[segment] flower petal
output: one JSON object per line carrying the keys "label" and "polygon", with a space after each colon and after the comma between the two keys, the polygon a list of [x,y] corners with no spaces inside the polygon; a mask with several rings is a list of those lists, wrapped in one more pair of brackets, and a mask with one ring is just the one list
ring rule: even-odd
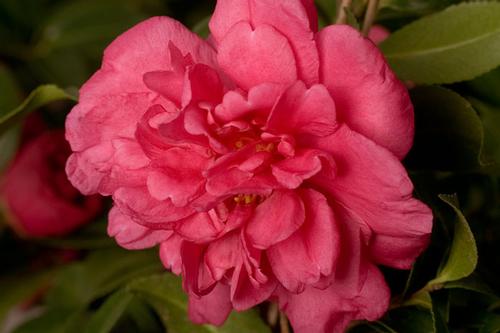
{"label": "flower petal", "polygon": [[292,235],[304,222],[305,218],[305,211],[304,204],[299,196],[293,191],[286,191],[276,190],[266,199],[256,207],[254,215],[249,221],[245,231],[249,241],[256,249],[265,249],[286,239]]}
{"label": "flower petal", "polygon": [[379,263],[398,268],[409,268],[411,264],[427,245],[432,227],[432,212],[427,206],[412,197],[413,186],[403,166],[393,154],[343,125],[335,134],[324,140],[319,140],[321,148],[331,152],[337,165],[336,177],[334,182],[326,182],[319,177],[313,182],[335,197],[337,202],[345,208],[351,215],[351,219],[363,224],[370,228],[374,234],[372,242],[373,246],[369,251]]}
{"label": "flower petal", "polygon": [[115,238],[118,244],[124,248],[133,250],[138,249],[143,249],[153,247],[166,240],[171,236],[172,231],[168,230],[154,230],[143,226],[135,222],[128,216],[124,214],[115,206],[110,210],[109,214],[108,235]]}
{"label": "flower petal", "polygon": [[320,73],[321,82],[326,86],[332,95],[337,108],[338,120],[346,123],[353,129],[390,150],[401,159],[407,154],[413,142],[414,125],[413,118],[413,108],[406,88],[396,77],[387,64],[381,53],[374,44],[353,28],[343,25],[334,25],[326,28],[317,35],[321,66]]}
{"label": "flower petal", "polygon": [[266,127],[270,132],[278,134],[306,134],[318,136],[326,136],[332,134],[337,127],[335,105],[327,89],[322,85],[315,85],[307,89],[303,82],[299,81],[293,85],[282,95],[270,114]]}
{"label": "flower petal", "polygon": [[159,251],[160,258],[163,264],[166,269],[170,269],[175,275],[180,275],[182,271],[182,267],[181,248],[183,240],[181,237],[174,233],[166,240],[161,243]]}
{"label": "flower petal", "polygon": [[[307,333],[311,332],[324,333],[340,333],[344,332],[349,323],[354,320],[366,319],[372,321],[381,317],[389,306],[390,292],[380,271],[373,264],[365,263],[367,274],[365,282],[360,290],[346,287],[341,284],[333,284],[326,289],[322,290],[311,287],[307,287],[305,291],[297,295],[287,292],[282,289],[277,292],[280,306],[287,315],[296,333]],[[349,295],[339,295],[339,291],[350,293]]]}
{"label": "flower petal", "polygon": [[221,68],[241,87],[247,90],[262,83],[272,83],[287,84],[291,83],[297,79],[297,74],[295,58],[287,39],[271,26],[267,25],[261,25],[253,29],[249,23],[241,22],[234,26],[219,44],[218,53],[217,57]]}
{"label": "flower petal", "polygon": [[218,282],[213,290],[208,294],[201,297],[193,294],[189,294],[188,312],[190,320],[197,324],[205,324],[207,323],[215,325],[222,325],[229,315],[231,313],[232,307],[230,299],[230,287]]}
{"label": "flower petal", "polygon": [[302,227],[287,239],[269,248],[266,252],[272,269],[277,278],[285,288],[294,293],[303,292],[307,284],[313,284],[319,281],[321,275],[327,276],[332,273],[334,263],[339,252],[339,235],[333,213],[324,196],[318,192],[309,189],[301,191],[301,197],[304,202],[306,213],[306,220]]}
{"label": "flower petal", "polygon": [[308,84],[313,84],[318,82],[318,75],[319,63],[317,50],[314,39],[314,34],[317,30],[318,26],[318,21],[316,11],[314,5],[311,0],[290,0],[286,1],[274,0],[219,0],[209,25],[213,36],[218,44],[222,41],[234,26],[240,22],[249,22],[252,26],[257,28],[263,25],[270,25],[288,39],[294,53],[298,71],[299,77]]}

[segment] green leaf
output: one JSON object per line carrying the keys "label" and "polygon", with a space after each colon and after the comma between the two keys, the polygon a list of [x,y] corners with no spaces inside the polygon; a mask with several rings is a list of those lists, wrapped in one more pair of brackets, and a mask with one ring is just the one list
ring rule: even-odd
{"label": "green leaf", "polygon": [[63,90],[54,85],[42,85],[33,91],[23,102],[20,106],[10,111],[4,110],[0,110],[0,134],[4,133],[7,130],[18,120],[30,112],[51,102],[61,100],[76,100]]}
{"label": "green leaf", "polygon": [[500,332],[500,315],[494,314],[490,314],[484,319],[483,324],[480,328],[479,333],[496,333]]}
{"label": "green leaf", "polygon": [[500,107],[500,66],[494,70],[487,73],[473,80],[466,83],[466,85],[470,90],[473,95],[478,98],[483,99],[488,102]]}
{"label": "green leaf", "polygon": [[391,66],[401,79],[411,81],[418,84],[439,84],[470,80],[500,65],[500,13],[500,2],[472,2],[452,6],[441,12],[420,19],[395,32],[386,40],[380,46]]}
{"label": "green leaf", "polygon": [[458,207],[458,201],[455,195],[439,195],[440,199],[450,206],[456,214],[456,222],[453,240],[448,258],[446,262],[438,274],[436,278],[432,280],[427,284],[426,289],[431,290],[445,283],[462,279],[470,275],[476,268],[478,256],[474,237],[466,220],[462,213]]}
{"label": "green leaf", "polygon": [[432,300],[430,295],[429,292],[425,291],[420,291],[412,295],[412,297],[403,303],[402,306],[418,306],[428,310],[432,311]]}
{"label": "green leaf", "polygon": [[182,288],[181,279],[169,273],[152,276],[134,281],[128,285],[128,290],[133,293],[144,297],[155,308],[167,327],[169,333],[189,333],[194,332],[205,333],[271,333],[270,328],[264,324],[255,311],[249,311],[238,313],[232,313],[222,327],[216,327],[209,325],[195,325],[187,318],[187,297]]}
{"label": "green leaf", "polygon": [[415,122],[416,132],[414,145],[406,160],[407,167],[414,170],[437,170],[444,171],[477,169],[483,165],[481,156],[484,138],[483,127],[481,121],[469,102],[453,91],[440,87],[431,86],[412,89],[411,96],[415,109]]}
{"label": "green leaf", "polygon": [[[500,106],[496,107],[474,98],[468,98],[478,112],[484,128],[484,133],[485,137],[484,142],[484,153],[486,161],[491,160],[495,165],[500,165],[500,133],[499,129],[500,119]],[[499,90],[500,85],[495,88]]]}
{"label": "green leaf", "polygon": [[130,293],[124,290],[121,290],[114,293],[114,294],[107,298],[105,302],[90,319],[86,326],[85,333],[106,333],[110,332],[125,311],[127,307],[133,299],[134,296]]}
{"label": "green leaf", "polygon": [[45,286],[52,280],[55,272],[51,270],[44,270],[46,271],[31,273],[24,273],[22,274],[18,273],[8,276],[2,277],[0,280],[1,291],[0,304],[0,327],[7,313],[15,306],[28,299]]}
{"label": "green leaf", "polygon": [[47,304],[53,308],[65,308],[82,309],[87,307],[91,302],[116,290],[131,281],[142,276],[147,276],[154,273],[162,271],[162,266],[157,257],[156,251],[128,251],[117,248],[111,248],[94,251],[83,261],[73,264],[64,269],[58,277],[53,289],[51,289],[46,299]]}
{"label": "green leaf", "polygon": [[13,333],[69,333],[78,332],[84,319],[84,314],[80,312],[75,312],[70,309],[49,309],[39,316],[22,324],[21,326],[15,329]]}
{"label": "green leaf", "polygon": [[476,275],[472,274],[472,275],[462,279],[446,283],[443,288],[450,289],[462,289],[471,291],[492,297],[494,299],[500,298],[494,294],[496,293]]}
{"label": "green leaf", "polygon": [[397,332],[406,333],[436,333],[434,317],[433,312],[426,309],[415,306],[409,306],[407,307],[403,307],[397,308],[389,312],[384,319],[384,323],[391,327],[391,328]]}

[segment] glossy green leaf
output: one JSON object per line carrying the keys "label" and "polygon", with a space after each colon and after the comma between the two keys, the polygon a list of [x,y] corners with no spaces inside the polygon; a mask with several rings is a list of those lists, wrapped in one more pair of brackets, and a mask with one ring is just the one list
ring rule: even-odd
{"label": "glossy green leaf", "polygon": [[453,240],[448,258],[436,278],[430,281],[426,288],[431,290],[436,287],[444,283],[462,279],[470,275],[476,268],[478,257],[477,249],[475,240],[466,219],[458,207],[458,201],[455,195],[440,195],[440,199],[452,208],[456,216],[455,230],[454,231]]}
{"label": "glossy green leaf", "polygon": [[20,106],[12,110],[0,110],[0,134],[4,133],[7,130],[18,120],[30,112],[49,103],[60,100],[76,100],[63,90],[54,85],[42,85],[33,91],[23,102]]}
{"label": "glossy green leaf", "polygon": [[49,309],[35,318],[24,323],[13,331],[13,333],[68,333],[79,332],[80,329],[85,320],[83,313],[73,311],[70,309]]}
{"label": "glossy green leaf", "polygon": [[[483,125],[485,138],[484,143],[484,150],[485,160],[497,166],[500,165],[500,132],[499,128],[500,120],[500,106],[494,106],[488,103],[486,103],[474,98],[469,98],[470,102],[478,112]],[[497,90],[500,90],[500,81],[498,86],[496,86]]]}
{"label": "glossy green leaf", "polygon": [[471,81],[468,81],[466,84],[472,94],[476,97],[494,105],[500,108],[500,67],[497,68]]}
{"label": "glossy green leaf", "polygon": [[406,160],[407,166],[413,170],[439,170],[443,171],[460,170],[470,170],[480,168],[483,164],[481,159],[484,136],[482,123],[477,114],[468,101],[453,91],[440,87],[431,86],[412,89],[411,96],[415,109],[415,122],[416,132],[414,145]]}
{"label": "glossy green leaf", "polygon": [[500,13],[500,2],[470,2],[452,6],[441,12],[420,19],[395,32],[385,41],[380,46],[391,66],[401,79],[411,81],[418,84],[439,84],[470,80],[500,65]]}
{"label": "glossy green leaf", "polygon": [[85,333],[109,333],[123,314],[130,303],[133,299],[134,296],[130,293],[124,290],[121,290],[114,293],[114,294],[107,298],[105,302],[90,319],[86,326]]}
{"label": "glossy green leaf", "polygon": [[208,325],[196,325],[190,322],[187,315],[187,297],[182,288],[180,279],[169,273],[166,273],[137,280],[129,284],[128,290],[147,299],[156,310],[164,322],[169,332],[174,333],[189,333],[194,332],[205,333],[271,333],[270,328],[264,324],[255,311],[249,311],[238,313],[233,312],[229,317],[224,325],[220,327]]}
{"label": "glossy green leaf", "polygon": [[425,291],[419,291],[413,295],[408,300],[404,302],[403,306],[418,306],[428,310],[432,311],[432,300],[430,295],[429,292]]}
{"label": "glossy green leaf", "polygon": [[211,16],[207,16],[196,24],[196,25],[193,26],[192,31],[197,34],[201,37],[203,38],[207,38],[209,36],[210,32],[209,27],[208,25],[211,18]]}

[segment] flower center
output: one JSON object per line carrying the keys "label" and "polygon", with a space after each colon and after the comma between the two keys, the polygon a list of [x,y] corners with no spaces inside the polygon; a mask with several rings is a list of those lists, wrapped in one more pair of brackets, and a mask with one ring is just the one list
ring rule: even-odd
{"label": "flower center", "polygon": [[249,205],[253,203],[257,200],[257,195],[255,194],[241,194],[234,196],[233,200],[238,204],[242,204]]}

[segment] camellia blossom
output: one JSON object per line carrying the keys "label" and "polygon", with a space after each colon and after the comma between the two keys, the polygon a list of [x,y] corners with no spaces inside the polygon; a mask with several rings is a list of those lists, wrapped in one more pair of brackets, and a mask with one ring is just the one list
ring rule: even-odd
{"label": "camellia blossom", "polygon": [[[102,210],[102,198],[98,196],[83,197],[70,183],[67,179],[64,170],[65,161],[70,154],[69,146],[65,140],[63,131],[48,131],[28,139],[0,181],[0,203],[10,225],[21,235],[27,237],[40,237],[64,235],[89,222]],[[27,136],[33,133],[28,130]]]}
{"label": "camellia blossom", "polygon": [[413,185],[400,161],[412,146],[414,128],[413,109],[406,89],[393,73],[374,44],[349,26],[333,25],[318,32],[316,11],[311,0],[219,0],[210,23],[211,36],[206,42],[169,17],[157,17],[146,20],[118,37],[105,51],[102,67],[80,90],[80,101],[67,118],[66,135],[74,152],[67,163],[67,173],[73,184],[85,194],[112,195],[115,204],[109,215],[109,232],[123,248],[138,249],[160,245],[160,256],[165,266],[183,277],[184,289],[189,295],[189,315],[195,323],[222,324],[232,309],[243,311],[266,300],[277,301],[297,332],[340,332],[355,319],[377,320],[388,309],[390,293],[377,264],[408,270],[428,243],[433,215],[427,206],[412,197]]}

